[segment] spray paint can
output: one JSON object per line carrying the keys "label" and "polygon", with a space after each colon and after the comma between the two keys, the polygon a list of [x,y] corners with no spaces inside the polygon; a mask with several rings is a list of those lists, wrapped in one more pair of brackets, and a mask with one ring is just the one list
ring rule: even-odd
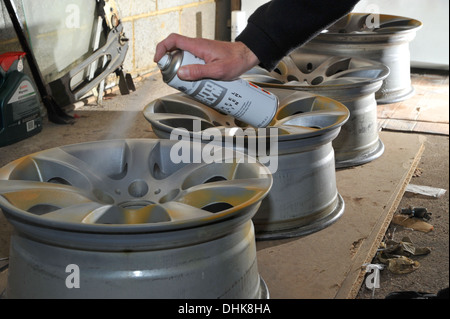
{"label": "spray paint can", "polygon": [[185,81],[178,78],[177,71],[181,66],[193,64],[206,64],[203,60],[186,51],[176,50],[165,54],[158,62],[158,66],[160,69],[165,83],[174,88],[185,93],[201,103],[213,108],[219,112],[231,115],[241,121],[256,127],[266,127],[272,120],[278,108],[278,98],[273,94],[251,83],[241,79],[230,81],[220,81],[209,79],[205,79],[198,81]]}

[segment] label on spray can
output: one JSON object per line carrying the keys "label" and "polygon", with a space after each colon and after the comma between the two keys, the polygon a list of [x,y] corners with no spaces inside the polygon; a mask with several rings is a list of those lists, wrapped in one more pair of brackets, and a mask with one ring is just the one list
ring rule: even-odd
{"label": "label on spray can", "polygon": [[165,82],[172,87],[189,95],[198,101],[223,113],[228,114],[238,119],[255,127],[266,127],[272,120],[278,108],[278,98],[271,93],[251,83],[241,79],[230,81],[220,81],[209,79],[205,79],[198,81],[185,81],[178,78],[177,71],[181,66],[193,64],[206,64],[203,60],[186,51],[176,50],[166,54],[157,64],[161,71]]}

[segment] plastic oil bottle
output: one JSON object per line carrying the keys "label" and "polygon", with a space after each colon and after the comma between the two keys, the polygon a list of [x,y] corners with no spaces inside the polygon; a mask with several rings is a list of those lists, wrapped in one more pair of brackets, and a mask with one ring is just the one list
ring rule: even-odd
{"label": "plastic oil bottle", "polygon": [[12,144],[39,133],[42,129],[42,122],[39,98],[32,81],[23,71],[23,62],[24,52],[9,52],[0,55],[0,147]]}

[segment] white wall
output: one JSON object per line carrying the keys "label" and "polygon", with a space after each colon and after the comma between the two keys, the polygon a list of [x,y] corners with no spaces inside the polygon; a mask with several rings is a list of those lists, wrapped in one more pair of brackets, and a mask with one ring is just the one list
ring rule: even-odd
{"label": "white wall", "polygon": [[247,18],[261,5],[269,1],[267,0],[241,0],[241,10],[246,12],[247,16]]}

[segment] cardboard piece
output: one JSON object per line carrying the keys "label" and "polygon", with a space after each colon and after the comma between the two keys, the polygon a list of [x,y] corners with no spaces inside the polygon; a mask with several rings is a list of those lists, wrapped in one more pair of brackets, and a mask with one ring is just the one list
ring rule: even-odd
{"label": "cardboard piece", "polygon": [[402,226],[406,228],[410,228],[419,231],[427,233],[433,230],[434,229],[433,225],[430,224],[420,219],[408,216],[403,215],[399,214],[401,215],[395,215],[392,220],[392,223]]}

